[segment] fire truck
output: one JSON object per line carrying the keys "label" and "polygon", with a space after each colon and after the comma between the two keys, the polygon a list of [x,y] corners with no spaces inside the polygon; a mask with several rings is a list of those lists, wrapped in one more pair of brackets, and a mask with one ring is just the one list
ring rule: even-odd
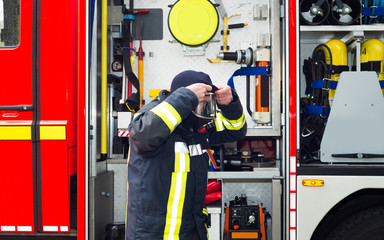
{"label": "fire truck", "polygon": [[124,239],[125,212],[127,197],[127,163],[129,147],[129,124],[136,111],[154,99],[161,90],[168,89],[174,76],[184,70],[194,70],[208,73],[215,85],[229,85],[239,96],[247,123],[247,136],[240,141],[211,147],[218,166],[209,170],[206,200],[209,217],[208,230],[210,239],[309,240],[382,239],[384,235],[384,106],[384,1],[374,0],[87,0],[0,0],[0,190],[0,239]]}

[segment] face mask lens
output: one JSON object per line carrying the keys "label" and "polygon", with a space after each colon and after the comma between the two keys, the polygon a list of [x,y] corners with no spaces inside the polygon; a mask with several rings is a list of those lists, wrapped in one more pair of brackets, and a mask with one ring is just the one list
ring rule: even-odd
{"label": "face mask lens", "polygon": [[208,119],[215,119],[216,117],[216,103],[214,95],[214,93],[207,93],[203,102],[199,103],[195,110],[193,112],[196,116],[201,118]]}

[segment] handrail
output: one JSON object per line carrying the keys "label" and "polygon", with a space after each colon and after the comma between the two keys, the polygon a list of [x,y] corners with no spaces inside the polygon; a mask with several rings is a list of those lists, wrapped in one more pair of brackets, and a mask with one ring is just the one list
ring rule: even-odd
{"label": "handrail", "polygon": [[4,110],[17,111],[33,111],[33,109],[34,109],[32,105],[12,105],[10,106],[0,106],[0,110]]}

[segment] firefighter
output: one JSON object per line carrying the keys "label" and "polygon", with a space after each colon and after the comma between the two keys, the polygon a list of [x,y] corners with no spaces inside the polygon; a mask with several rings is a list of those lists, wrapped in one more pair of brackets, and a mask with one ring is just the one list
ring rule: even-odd
{"label": "firefighter", "polygon": [[[236,92],[228,86],[218,87],[213,86],[209,76],[203,72],[185,71],[177,75],[172,82],[170,92],[163,90],[156,99],[146,105],[135,114],[129,127],[130,143],[130,151],[128,161],[128,193],[126,227],[126,240],[183,239],[208,239],[207,222],[208,214],[204,204],[210,158],[208,152],[211,144],[218,144],[240,140],[245,136],[247,127],[242,107]],[[206,96],[208,92],[214,92],[218,109],[213,120],[210,116],[209,109],[205,111],[196,110],[198,105],[213,106],[207,103]]]}

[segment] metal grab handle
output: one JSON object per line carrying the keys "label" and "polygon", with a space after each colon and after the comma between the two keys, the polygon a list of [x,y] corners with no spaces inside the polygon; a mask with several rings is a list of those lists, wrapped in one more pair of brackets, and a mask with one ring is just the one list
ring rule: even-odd
{"label": "metal grab handle", "polygon": [[0,110],[22,111],[31,111],[33,110],[33,106],[31,105],[15,105],[11,106],[0,106]]}
{"label": "metal grab handle", "polygon": [[360,153],[351,153],[349,154],[333,154],[330,156],[337,158],[356,158],[360,159],[367,158],[384,158],[384,154],[378,154]]}

